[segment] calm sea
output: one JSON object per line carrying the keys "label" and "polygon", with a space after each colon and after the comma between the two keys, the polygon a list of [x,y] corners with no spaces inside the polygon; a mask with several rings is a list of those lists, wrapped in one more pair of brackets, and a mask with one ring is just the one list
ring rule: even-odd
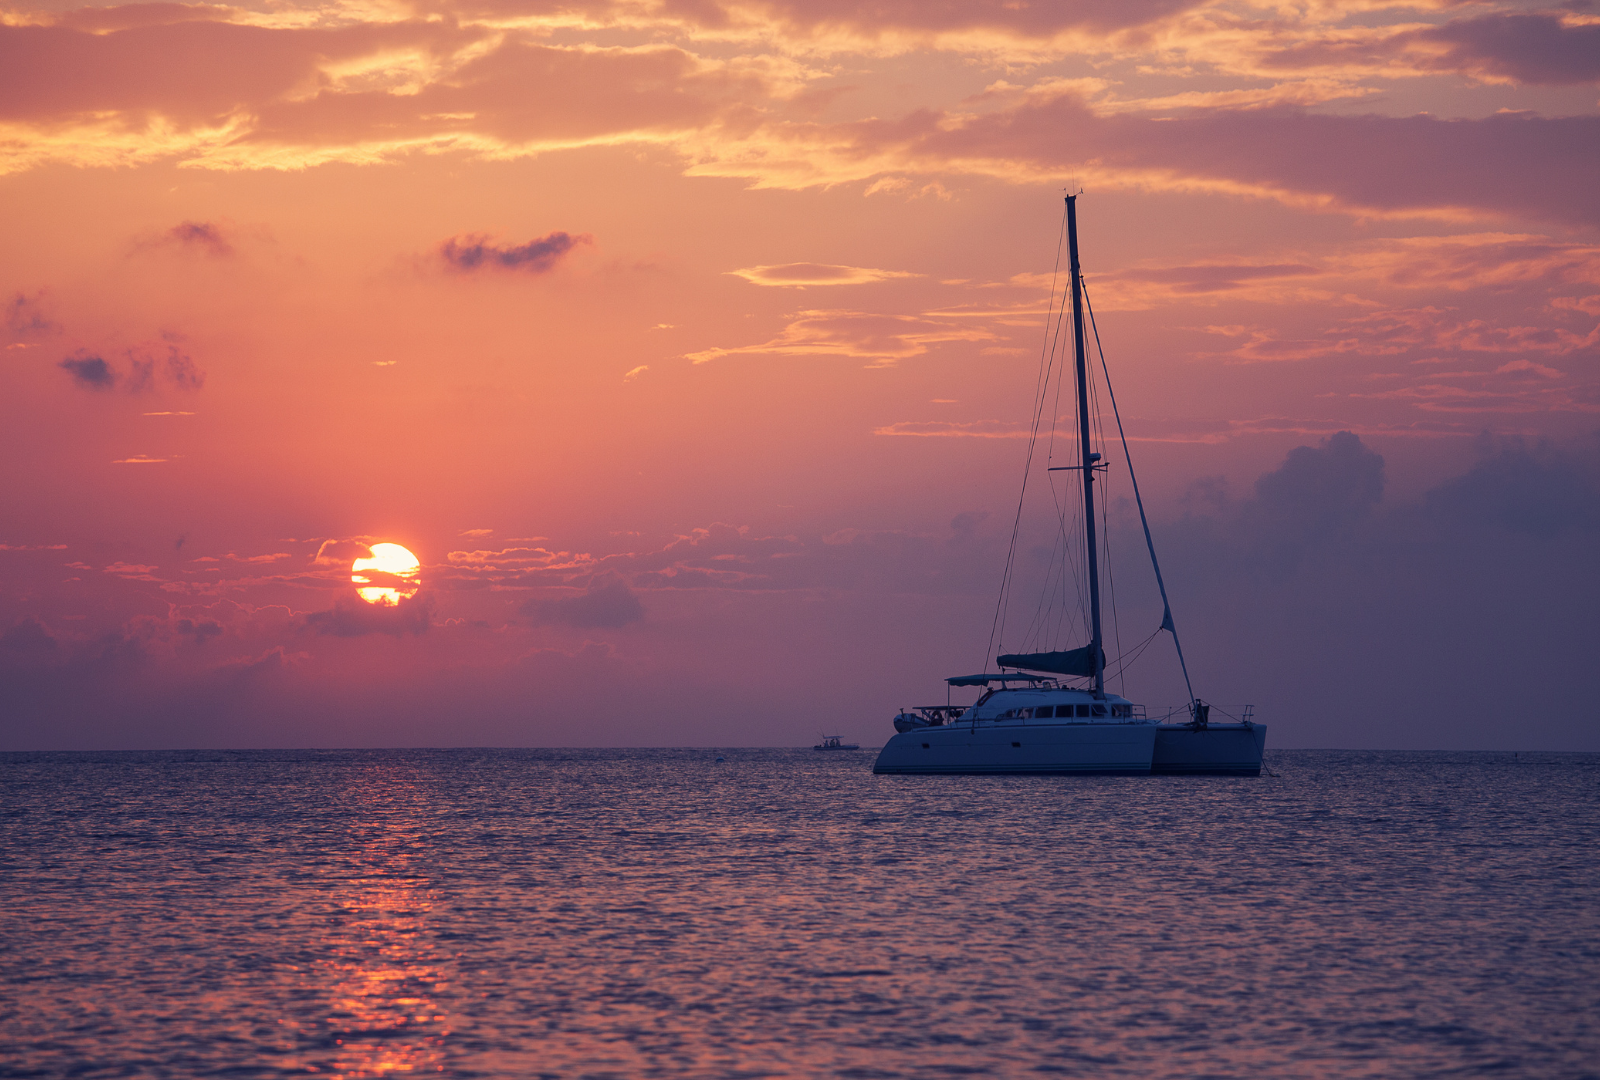
{"label": "calm sea", "polygon": [[987,1076],[1600,1077],[1600,755],[1271,752],[1262,778],[943,778],[871,776],[872,754],[776,750],[507,751],[460,750],[0,754],[0,1076],[383,1077],[916,1077]]}

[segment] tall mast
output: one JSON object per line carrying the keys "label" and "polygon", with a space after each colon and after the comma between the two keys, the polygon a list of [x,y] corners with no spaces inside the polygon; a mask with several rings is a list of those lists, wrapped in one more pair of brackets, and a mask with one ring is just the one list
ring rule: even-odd
{"label": "tall mast", "polygon": [[1073,325],[1081,458],[1080,467],[1083,479],[1085,535],[1091,623],[1090,653],[1094,672],[1094,692],[1097,697],[1103,696],[1104,683],[1100,593],[1093,485],[1095,466],[1101,455],[1091,452],[1082,287],[1078,250],[1075,195],[1067,195],[1066,199],[1073,315]]}

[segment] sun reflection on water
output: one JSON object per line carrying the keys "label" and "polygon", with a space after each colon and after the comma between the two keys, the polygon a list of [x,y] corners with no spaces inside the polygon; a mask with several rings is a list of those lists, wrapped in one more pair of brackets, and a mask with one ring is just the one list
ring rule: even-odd
{"label": "sun reflection on water", "polygon": [[[325,1003],[299,1020],[281,1021],[295,1029],[302,1052],[297,1065],[310,1073],[354,1080],[412,1073],[444,1072],[450,1018],[444,1003],[448,998],[447,960],[434,949],[428,927],[435,901],[407,862],[370,847],[361,856],[367,870],[382,873],[382,877],[354,877],[349,895],[326,912],[327,935],[311,945],[316,958],[303,970],[305,990]],[[398,838],[390,834],[381,841],[386,847]]]}
{"label": "sun reflection on water", "polygon": [[335,955],[326,968],[330,981],[330,1008],[327,1025],[337,1048],[332,1065],[333,1074],[342,1077],[380,1077],[399,1072],[441,1071],[447,1018],[436,1000],[443,974],[418,945],[418,936],[431,905],[406,888],[370,890],[345,908],[357,918],[358,940],[335,943]]}

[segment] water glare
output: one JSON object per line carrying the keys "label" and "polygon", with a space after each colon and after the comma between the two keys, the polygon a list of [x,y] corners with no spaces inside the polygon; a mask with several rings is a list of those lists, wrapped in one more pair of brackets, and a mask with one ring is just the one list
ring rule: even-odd
{"label": "water glare", "polygon": [[8,990],[0,1020],[0,1075],[665,1077],[1022,1075],[1380,1077],[1481,1073],[1583,1078],[1600,1058],[1599,755],[1268,753],[1272,775],[1257,779],[872,777],[869,752],[667,751],[343,751],[0,755],[0,928]]}

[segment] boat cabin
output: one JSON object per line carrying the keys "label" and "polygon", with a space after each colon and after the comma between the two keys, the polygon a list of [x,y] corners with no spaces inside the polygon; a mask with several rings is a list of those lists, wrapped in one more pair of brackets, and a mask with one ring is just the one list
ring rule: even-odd
{"label": "boat cabin", "polygon": [[946,681],[952,686],[984,685],[986,689],[976,702],[953,719],[963,721],[1025,722],[1034,721],[1089,723],[1148,723],[1143,707],[1115,694],[1094,695],[1090,690],[1061,686],[1054,678],[1005,674],[1001,675],[957,677]]}
{"label": "boat cabin", "polygon": [[1127,722],[1145,722],[1145,709],[1117,695],[1107,694],[1097,699],[1090,692],[1057,687],[1037,687],[1024,689],[1001,689],[986,693],[961,716],[960,720],[1077,722],[1092,723]]}

